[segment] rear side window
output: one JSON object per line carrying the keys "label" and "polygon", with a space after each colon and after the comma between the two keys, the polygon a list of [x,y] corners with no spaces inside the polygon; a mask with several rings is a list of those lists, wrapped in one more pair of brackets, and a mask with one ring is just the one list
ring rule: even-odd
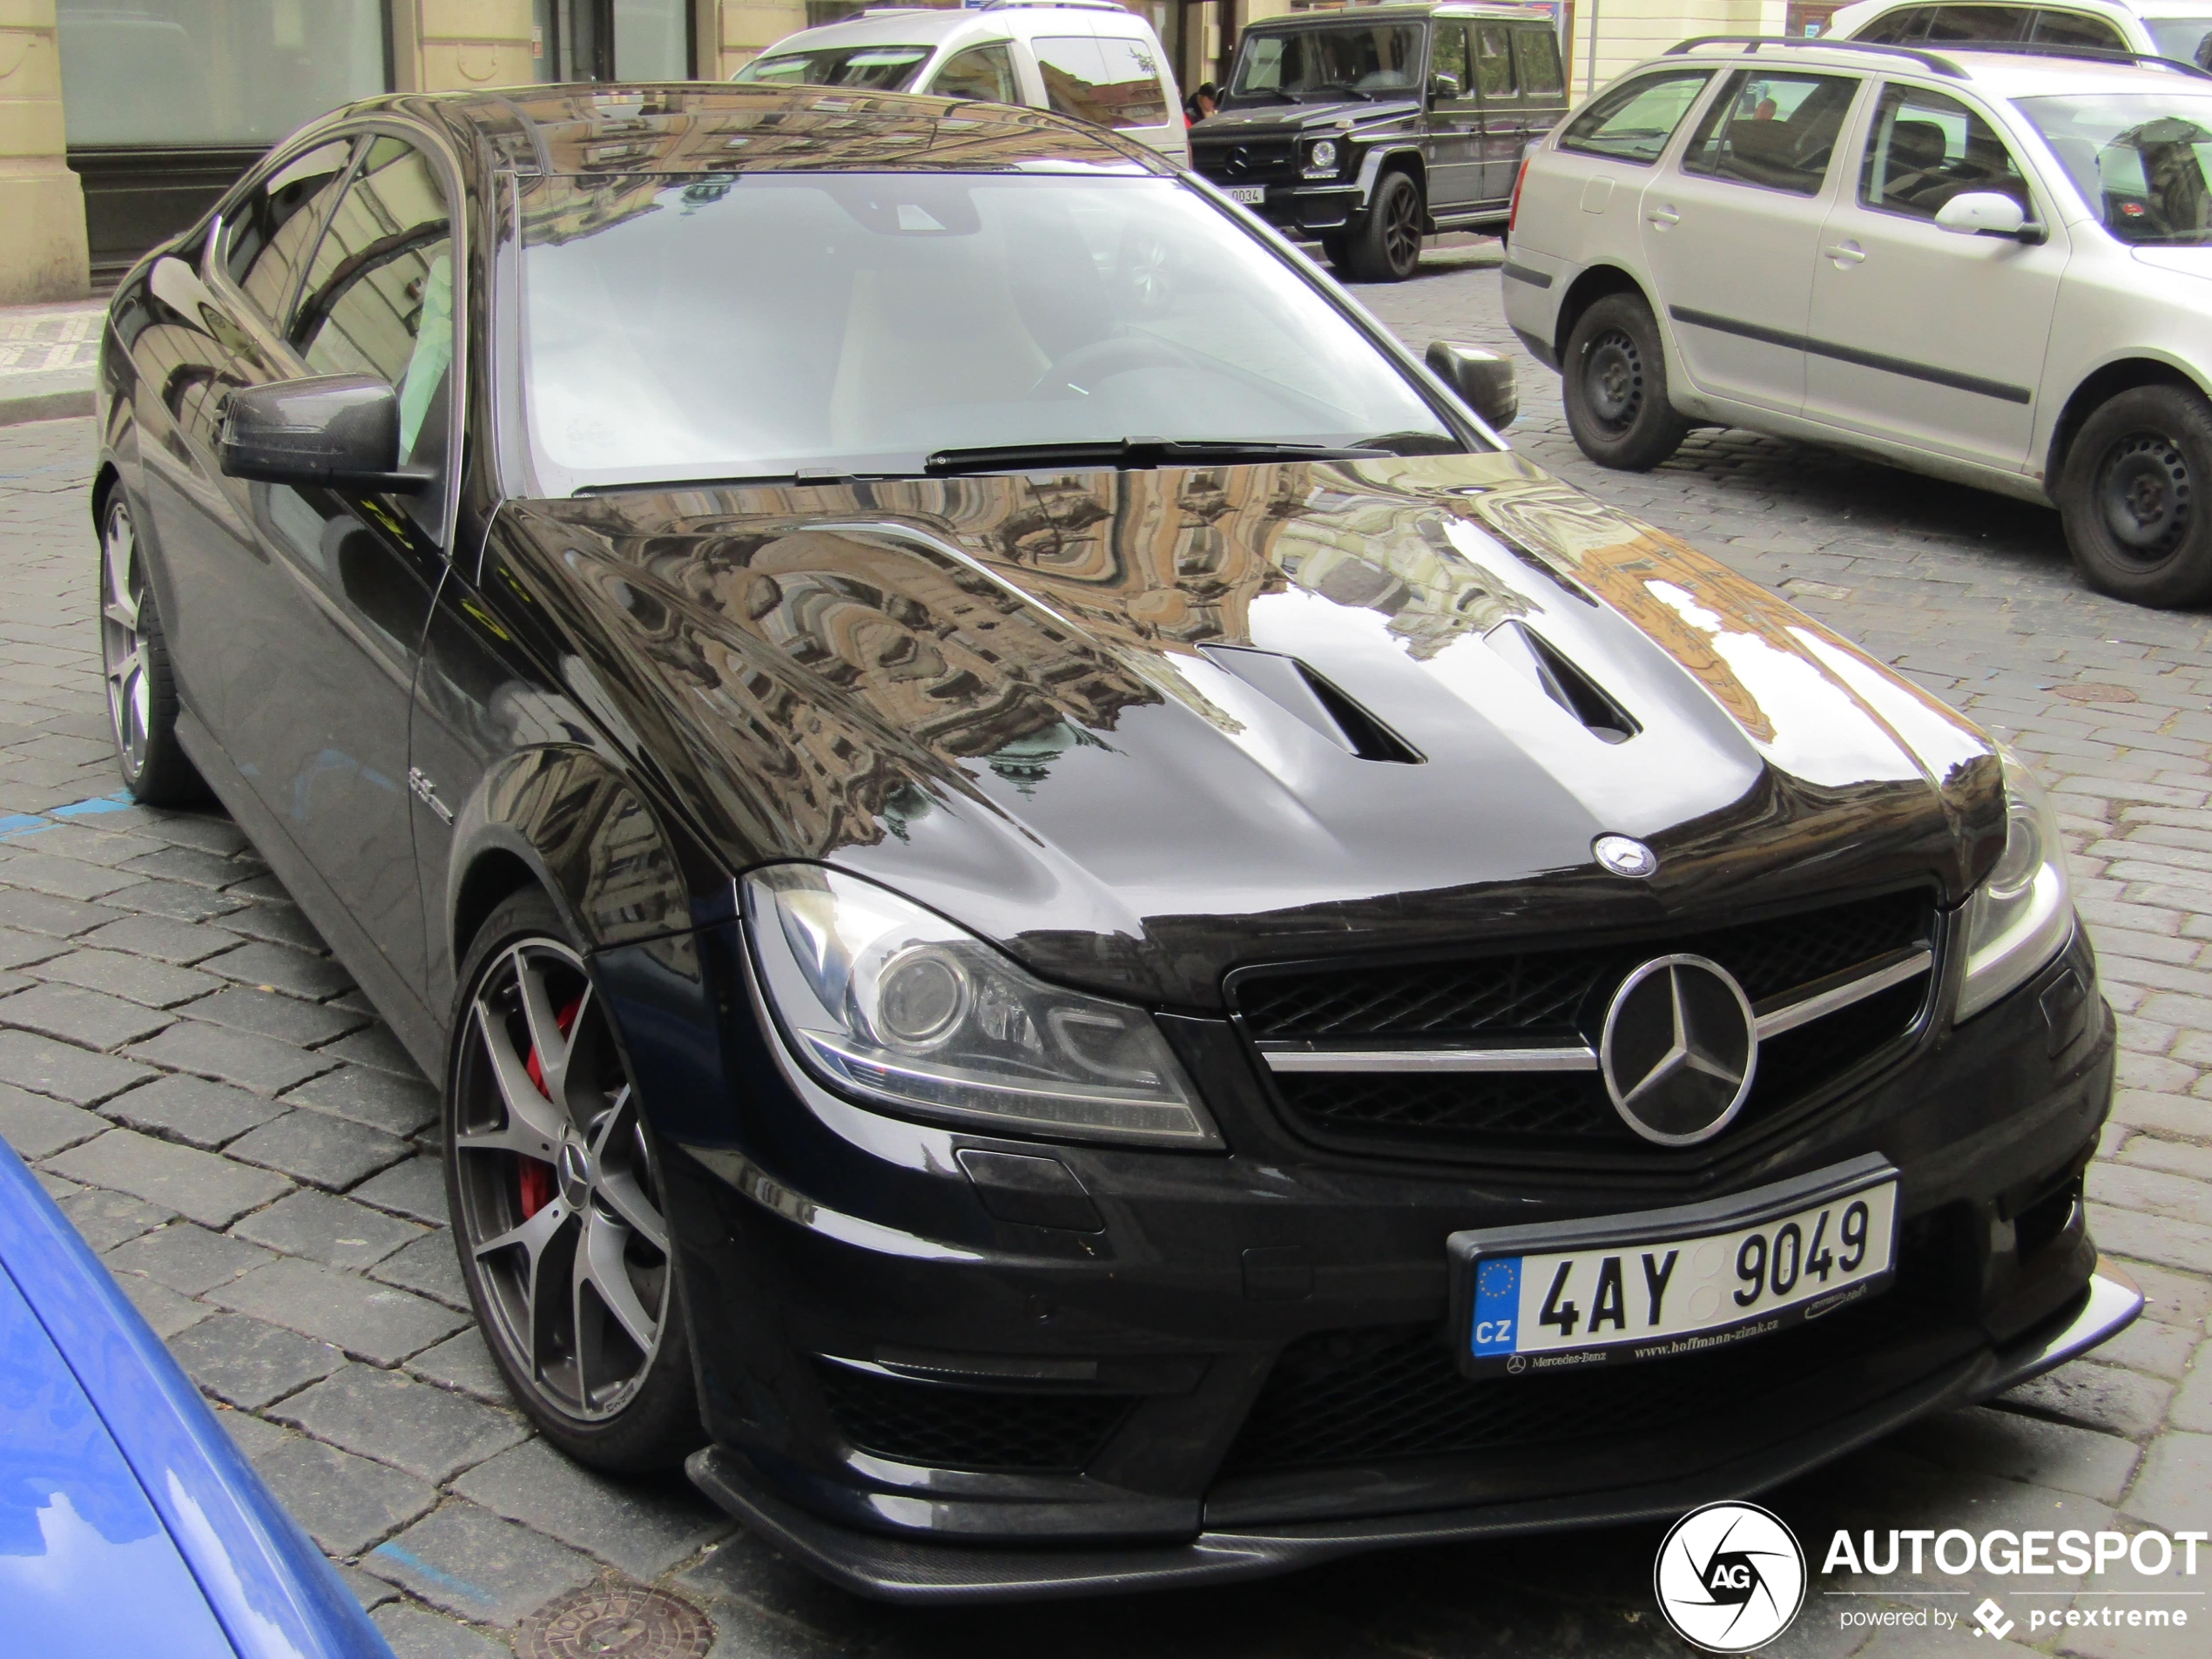
{"label": "rear side window", "polygon": [[1925,37],[1933,7],[1903,8],[1885,14],[1852,36],[1853,39],[1871,44],[1893,44],[1917,41]]}
{"label": "rear side window", "polygon": [[1519,66],[1519,81],[1525,97],[1560,97],[1565,91],[1557,39],[1548,29],[1515,29],[1512,33]]}
{"label": "rear side window", "polygon": [[1103,126],[1122,129],[1157,126],[1168,120],[1168,101],[1159,79],[1158,64],[1148,44],[1127,37],[1041,37],[1033,42],[1049,107],[1056,112]]}
{"label": "rear side window", "polygon": [[1681,164],[1685,171],[1761,187],[1812,196],[1820,191],[1858,82],[1844,77],[1739,71],[1733,75],[1704,118]]}
{"label": "rear side window", "polygon": [[2026,39],[2033,15],[2033,9],[2022,6],[1959,5],[1935,8],[1924,37],[1931,43],[2015,42]]}
{"label": "rear side window", "polygon": [[1885,90],[1872,127],[1861,175],[1861,200],[1868,206],[1931,220],[1952,197],[1972,192],[1993,192],[2009,196],[2027,212],[2033,212],[2026,182],[1998,134],[1980,115],[1952,97],[1928,90],[1892,84]]}
{"label": "rear side window", "polygon": [[1510,100],[1517,95],[1507,30],[1504,25],[1485,24],[1474,30],[1476,84],[1481,98],[1486,102]]}
{"label": "rear side window", "polygon": [[2036,14],[2033,38],[2039,43],[2125,51],[2131,49],[2115,28],[2101,17],[2087,14],[2043,10]]}
{"label": "rear side window", "polygon": [[353,139],[318,146],[287,164],[251,192],[226,219],[224,260],[230,279],[271,322],[280,321],[353,152]]}
{"label": "rear side window", "polygon": [[955,55],[938,71],[927,91],[934,96],[1016,105],[1022,103],[1008,45],[1001,42],[973,46]]}
{"label": "rear side window", "polygon": [[1625,82],[1602,93],[1568,125],[1560,142],[1559,148],[1644,165],[1655,164],[1710,79],[1710,71],[1693,71],[1652,74]]}

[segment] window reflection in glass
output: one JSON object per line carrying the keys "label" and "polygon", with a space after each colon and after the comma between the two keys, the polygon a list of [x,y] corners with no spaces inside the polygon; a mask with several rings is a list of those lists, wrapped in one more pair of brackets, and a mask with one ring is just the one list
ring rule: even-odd
{"label": "window reflection in glass", "polygon": [[640,183],[612,221],[585,181],[549,179],[526,182],[522,357],[532,450],[545,494],[620,482],[787,477],[799,469],[913,474],[938,449],[1157,438],[1343,444],[1403,434],[1392,447],[1456,449],[1460,442],[1398,368],[1291,268],[1197,193],[1168,179],[915,175],[779,175]]}
{"label": "window reflection in glass", "polygon": [[1158,64],[1150,47],[1135,40],[1118,37],[1040,37],[1032,42],[1049,107],[1060,113],[1106,127],[1124,129],[1159,125],[1167,120],[1167,97],[1158,78]]}
{"label": "window reflection in glass", "polygon": [[969,48],[956,54],[937,71],[927,90],[932,95],[1011,105],[1022,103],[1008,47],[1005,43],[991,43]]}

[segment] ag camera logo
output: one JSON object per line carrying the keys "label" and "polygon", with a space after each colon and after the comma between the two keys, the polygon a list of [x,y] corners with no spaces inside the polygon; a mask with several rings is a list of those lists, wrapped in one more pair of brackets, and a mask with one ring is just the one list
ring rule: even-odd
{"label": "ag camera logo", "polygon": [[1736,1502],[1716,1502],[1692,1512],[1676,1523],[1661,1544],[1655,1567],[1654,1589],[1662,1614],[1677,1635],[1705,1651],[1724,1654],[1750,1653],[1773,1641],[1792,1624],[1805,1600],[1808,1578],[1804,1554],[1791,1530],[1777,1515],[1757,1506]]}

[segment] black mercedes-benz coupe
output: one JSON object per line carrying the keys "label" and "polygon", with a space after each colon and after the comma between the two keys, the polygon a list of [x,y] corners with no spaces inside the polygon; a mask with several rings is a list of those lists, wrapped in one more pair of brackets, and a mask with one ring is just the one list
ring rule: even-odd
{"label": "black mercedes-benz coupe", "polygon": [[1268,229],[1140,146],[1034,111],[866,92],[658,85],[387,98],[337,113],[288,141],[117,291],[103,349],[96,495],[106,666],[125,779],[150,803],[211,792],[233,813],[442,1091],[453,1232],[482,1330],[517,1399],[560,1447],[610,1471],[668,1465],[833,1578],[894,1598],[1034,1595],[1264,1573],[1371,1547],[1659,1514],[1769,1487],[1939,1406],[1986,1397],[2113,1334],[2141,1305],[2084,1233],[2080,1178],[2109,1103],[2114,1035],[2037,784],[1966,721],[1723,566],[1554,482],[1497,442],[1501,365],[1447,346],[1417,361]]}

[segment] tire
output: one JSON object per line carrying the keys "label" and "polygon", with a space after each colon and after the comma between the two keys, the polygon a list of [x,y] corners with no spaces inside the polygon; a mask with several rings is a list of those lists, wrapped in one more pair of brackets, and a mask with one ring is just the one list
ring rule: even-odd
{"label": "tire", "polygon": [[1669,401],[1664,349],[1655,317],[1641,295],[1624,292],[1603,295],[1582,314],[1569,334],[1562,371],[1563,399],[1569,428],[1579,447],[1592,460],[1614,469],[1643,471],[1659,465],[1676,452],[1690,428]]}
{"label": "tire", "polygon": [[448,1056],[442,1128],[448,1204],[461,1267],[484,1339],[516,1398],[545,1435],[582,1464],[615,1474],[671,1468],[704,1441],[657,1154],[610,1023],[566,924],[544,894],[530,887],[504,900],[484,922],[463,961]]}
{"label": "tire", "polygon": [[1423,231],[1424,208],[1419,185],[1406,172],[1393,172],[1382,175],[1364,220],[1345,237],[1345,275],[1352,280],[1366,282],[1399,282],[1412,277],[1418,268]]}
{"label": "tire", "polygon": [[175,807],[202,805],[211,798],[206,784],[177,739],[178,705],[169,651],[124,491],[119,483],[109,492],[99,519],[102,655],[111,731],[124,785],[134,799],[147,806]]}
{"label": "tire", "polygon": [[2057,493],[2067,543],[2088,585],[2104,593],[2140,604],[2165,608],[2200,605],[2212,600],[2212,408],[2194,388],[2157,384],[2121,391],[2091,414],[2070,448]]}
{"label": "tire", "polygon": [[1350,280],[1352,265],[1351,239],[1347,233],[1331,233],[1319,238],[1323,252],[1332,268],[1341,276]]}

